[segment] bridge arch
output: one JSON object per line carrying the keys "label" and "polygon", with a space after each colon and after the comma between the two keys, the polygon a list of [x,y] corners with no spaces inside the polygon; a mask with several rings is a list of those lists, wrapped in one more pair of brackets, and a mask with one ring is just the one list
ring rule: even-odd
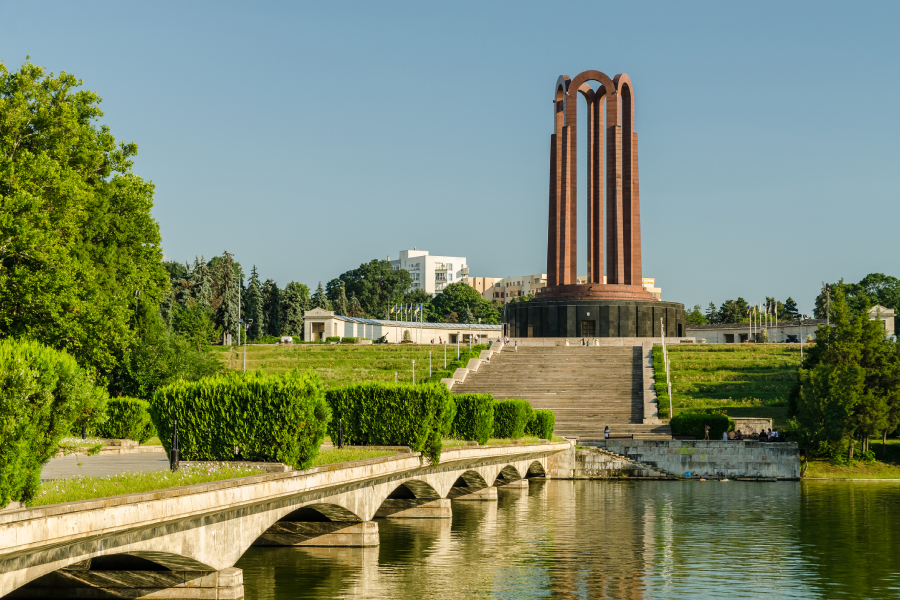
{"label": "bridge arch", "polygon": [[540,461],[536,460],[529,465],[524,478],[546,477],[546,470],[543,464]]}
{"label": "bridge arch", "polygon": [[523,478],[519,471],[515,466],[510,464],[502,468],[495,478],[493,485],[497,487],[516,481],[523,479]]}

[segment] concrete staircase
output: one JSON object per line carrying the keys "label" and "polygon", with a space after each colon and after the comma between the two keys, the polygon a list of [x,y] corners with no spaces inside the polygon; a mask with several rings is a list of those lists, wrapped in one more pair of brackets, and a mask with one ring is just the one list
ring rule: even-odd
{"label": "concrete staircase", "polygon": [[642,348],[637,346],[520,346],[517,353],[508,345],[488,363],[482,363],[477,371],[468,373],[464,381],[454,383],[452,393],[491,393],[496,399],[525,398],[535,409],[552,409],[556,417],[556,435],[583,438],[601,437],[605,426],[609,426],[612,435],[632,435],[640,439],[672,439],[669,425],[644,423]]}
{"label": "concrete staircase", "polygon": [[631,457],[613,452],[606,449],[597,446],[577,449],[576,462],[576,478],[609,478],[623,476],[632,478],[653,479],[678,479],[678,476],[652,463],[642,462]]}

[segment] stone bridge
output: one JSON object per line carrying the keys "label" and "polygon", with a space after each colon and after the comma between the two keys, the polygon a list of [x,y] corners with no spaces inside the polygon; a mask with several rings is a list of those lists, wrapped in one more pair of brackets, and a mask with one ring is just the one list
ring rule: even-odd
{"label": "stone bridge", "polygon": [[451,518],[451,501],[496,501],[498,489],[526,488],[528,477],[571,477],[574,449],[568,442],[499,446],[470,446],[444,449],[439,464],[430,464],[415,452],[354,462],[177,488],[0,513],[0,596],[31,598],[175,598],[232,599],[244,597],[241,571],[232,567],[251,545],[327,545],[362,546],[379,544],[376,518]]}

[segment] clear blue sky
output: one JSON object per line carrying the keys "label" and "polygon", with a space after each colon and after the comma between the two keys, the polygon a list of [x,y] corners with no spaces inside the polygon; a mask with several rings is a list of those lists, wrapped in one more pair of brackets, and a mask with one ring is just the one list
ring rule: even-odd
{"label": "clear blue sky", "polygon": [[[591,69],[631,75],[637,100],[645,276],[655,276],[666,299],[691,305],[741,296],[754,303],[769,295],[795,298],[808,313],[822,280],[857,281],[870,271],[899,275],[897,235],[900,193],[900,3],[756,2],[735,3],[631,2],[448,3],[2,2],[0,6],[0,60],[14,69],[28,56],[54,72],[68,70],[103,98],[104,119],[118,139],[139,143],[135,172],[156,184],[155,218],[160,222],[166,256],[179,261],[231,251],[246,268],[256,264],[263,277],[316,285],[364,262],[416,246],[436,254],[465,255],[474,276],[511,276],[545,271],[549,144],[553,87],[557,76]],[[579,271],[587,270],[582,247]]]}

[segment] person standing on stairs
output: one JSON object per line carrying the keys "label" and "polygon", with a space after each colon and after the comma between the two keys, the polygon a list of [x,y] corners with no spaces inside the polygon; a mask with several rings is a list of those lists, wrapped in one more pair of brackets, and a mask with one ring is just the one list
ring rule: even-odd
{"label": "person standing on stairs", "polygon": [[710,426],[709,425],[705,425],[705,433],[704,440],[710,440],[709,434],[710,428]]}
{"label": "person standing on stairs", "polygon": [[514,343],[514,350],[517,354],[518,345],[518,343],[517,339]]}
{"label": "person standing on stairs", "polygon": [[604,433],[604,439],[608,439],[610,435],[610,433],[609,426],[605,426]]}

